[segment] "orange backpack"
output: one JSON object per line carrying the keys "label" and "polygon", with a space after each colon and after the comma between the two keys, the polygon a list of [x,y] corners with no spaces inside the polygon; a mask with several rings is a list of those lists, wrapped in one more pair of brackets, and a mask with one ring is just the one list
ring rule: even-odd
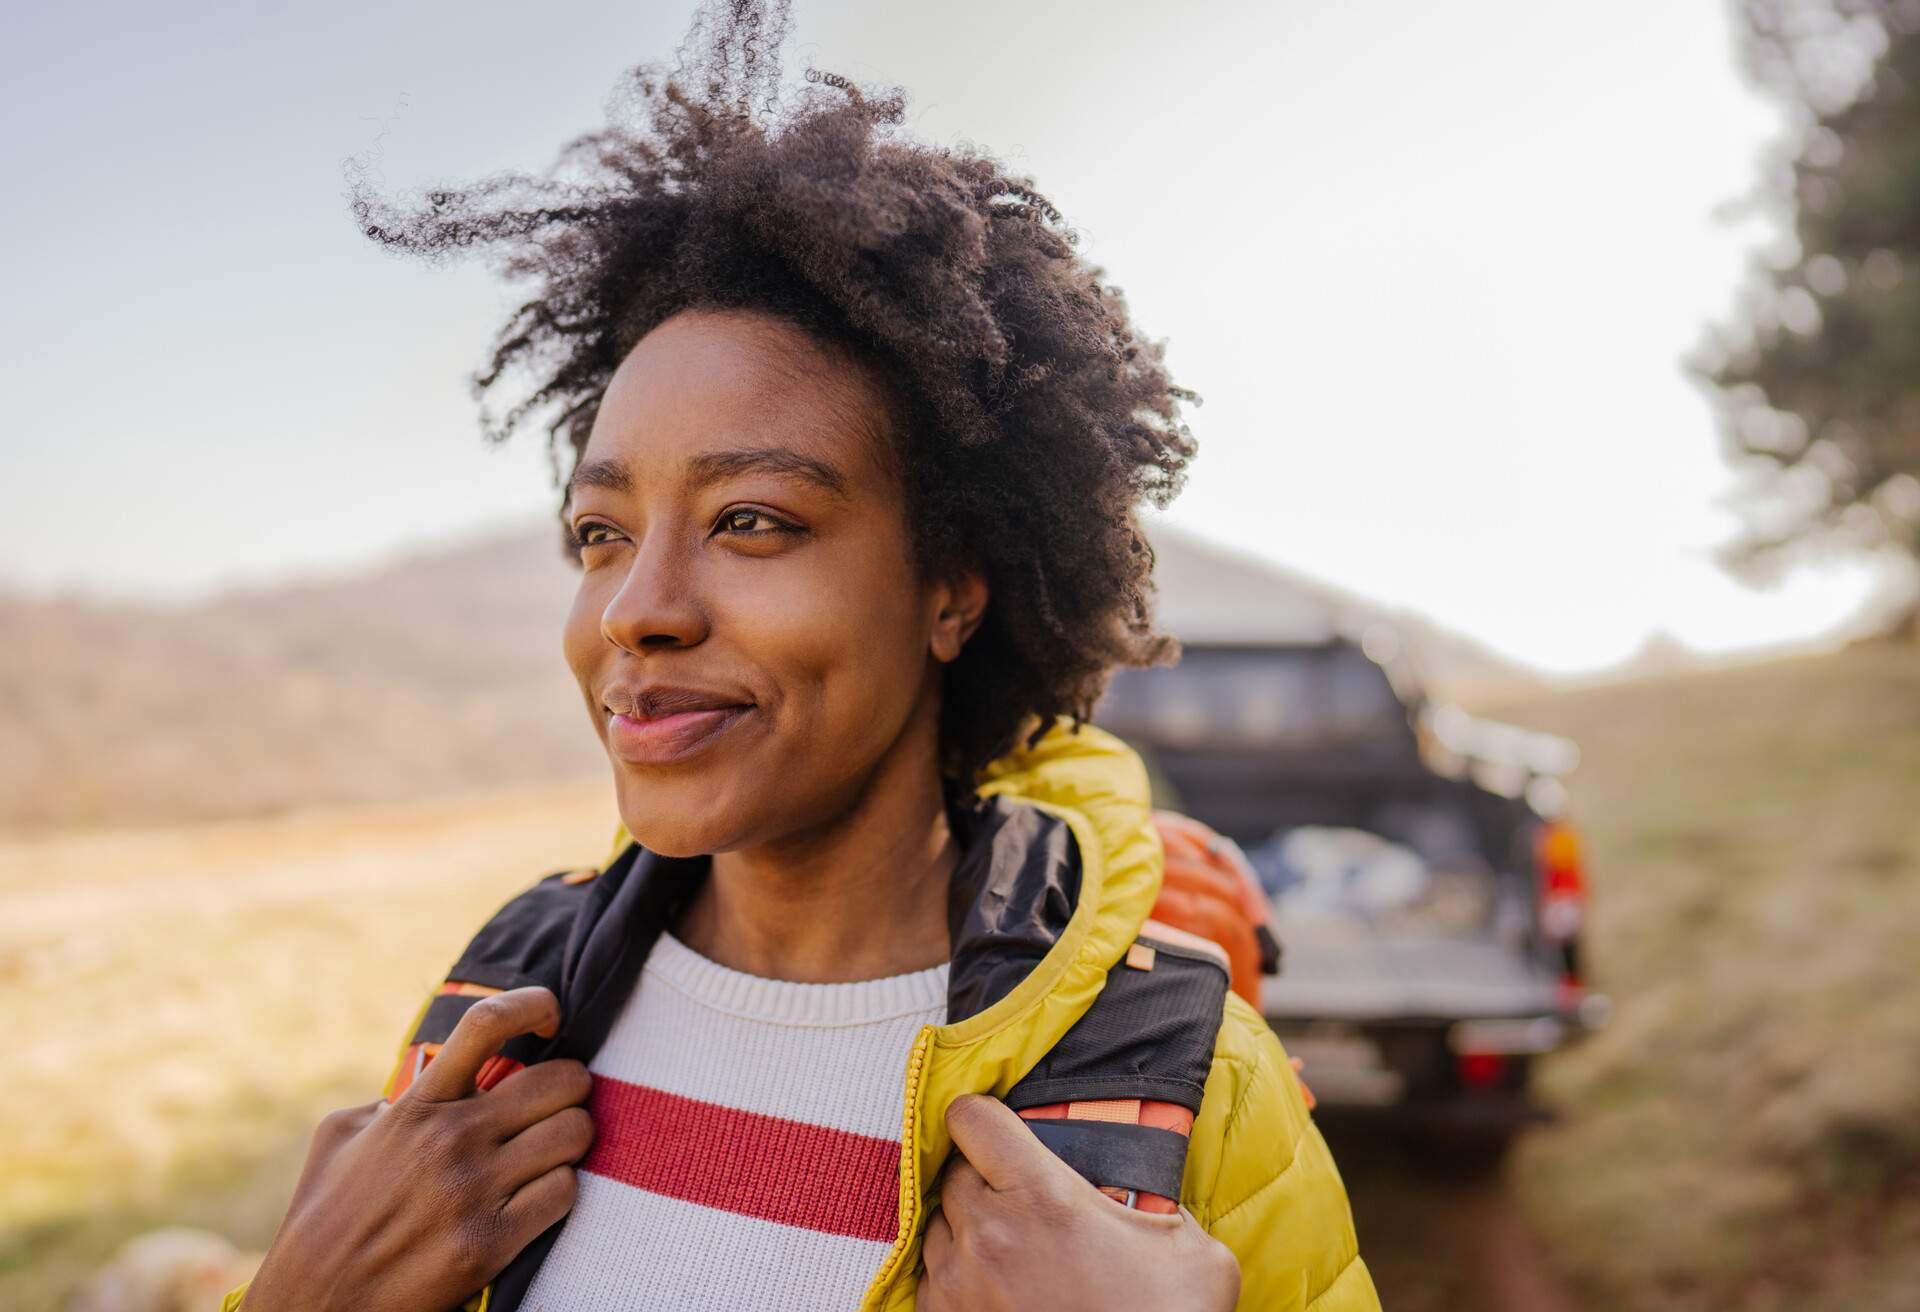
{"label": "orange backpack", "polygon": [[1165,879],[1151,919],[1211,941],[1226,951],[1232,990],[1259,1010],[1261,977],[1278,972],[1280,948],[1271,928],[1268,901],[1252,868],[1236,844],[1188,816],[1157,810],[1153,817],[1165,851]]}

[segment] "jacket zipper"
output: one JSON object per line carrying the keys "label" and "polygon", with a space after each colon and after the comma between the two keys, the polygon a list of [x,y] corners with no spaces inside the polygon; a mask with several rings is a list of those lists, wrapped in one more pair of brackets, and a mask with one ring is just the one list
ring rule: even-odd
{"label": "jacket zipper", "polygon": [[903,1097],[902,1144],[905,1166],[902,1179],[903,1205],[899,1232],[892,1250],[873,1280],[862,1306],[870,1308],[883,1306],[874,1300],[892,1286],[896,1272],[908,1249],[918,1224],[921,1202],[919,1171],[919,1111],[920,1089],[935,1026],[923,1025],[910,1052]]}

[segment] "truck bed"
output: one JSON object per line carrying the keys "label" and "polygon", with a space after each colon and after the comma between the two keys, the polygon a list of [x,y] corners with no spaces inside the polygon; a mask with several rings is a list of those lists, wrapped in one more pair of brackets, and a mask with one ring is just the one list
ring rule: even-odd
{"label": "truck bed", "polygon": [[1557,981],[1526,954],[1491,937],[1381,930],[1357,923],[1283,924],[1275,926],[1283,947],[1282,972],[1263,983],[1263,1010],[1270,1019],[1359,1022],[1519,1018],[1554,1013]]}

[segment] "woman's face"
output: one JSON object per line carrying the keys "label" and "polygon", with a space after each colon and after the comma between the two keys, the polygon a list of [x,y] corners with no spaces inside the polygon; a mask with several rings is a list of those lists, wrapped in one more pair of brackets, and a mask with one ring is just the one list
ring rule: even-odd
{"label": "woman's face", "polygon": [[570,487],[567,514],[584,570],[565,632],[564,651],[612,762],[621,817],[643,845],[667,855],[711,854],[775,842],[828,825],[854,807],[883,763],[912,752],[933,771],[940,663],[955,657],[986,601],[978,580],[921,582],[915,575],[903,494],[892,460],[885,400],[876,382],[857,365],[784,321],[759,313],[688,311],[661,324],[632,350],[610,382]]}

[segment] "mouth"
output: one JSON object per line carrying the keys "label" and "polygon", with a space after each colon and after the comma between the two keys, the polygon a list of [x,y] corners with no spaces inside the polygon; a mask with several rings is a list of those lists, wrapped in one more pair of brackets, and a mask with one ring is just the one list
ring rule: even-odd
{"label": "mouth", "polygon": [[755,709],[751,703],[732,700],[724,695],[674,688],[611,691],[603,701],[609,751],[620,760],[636,765],[664,765],[680,762],[704,749]]}

